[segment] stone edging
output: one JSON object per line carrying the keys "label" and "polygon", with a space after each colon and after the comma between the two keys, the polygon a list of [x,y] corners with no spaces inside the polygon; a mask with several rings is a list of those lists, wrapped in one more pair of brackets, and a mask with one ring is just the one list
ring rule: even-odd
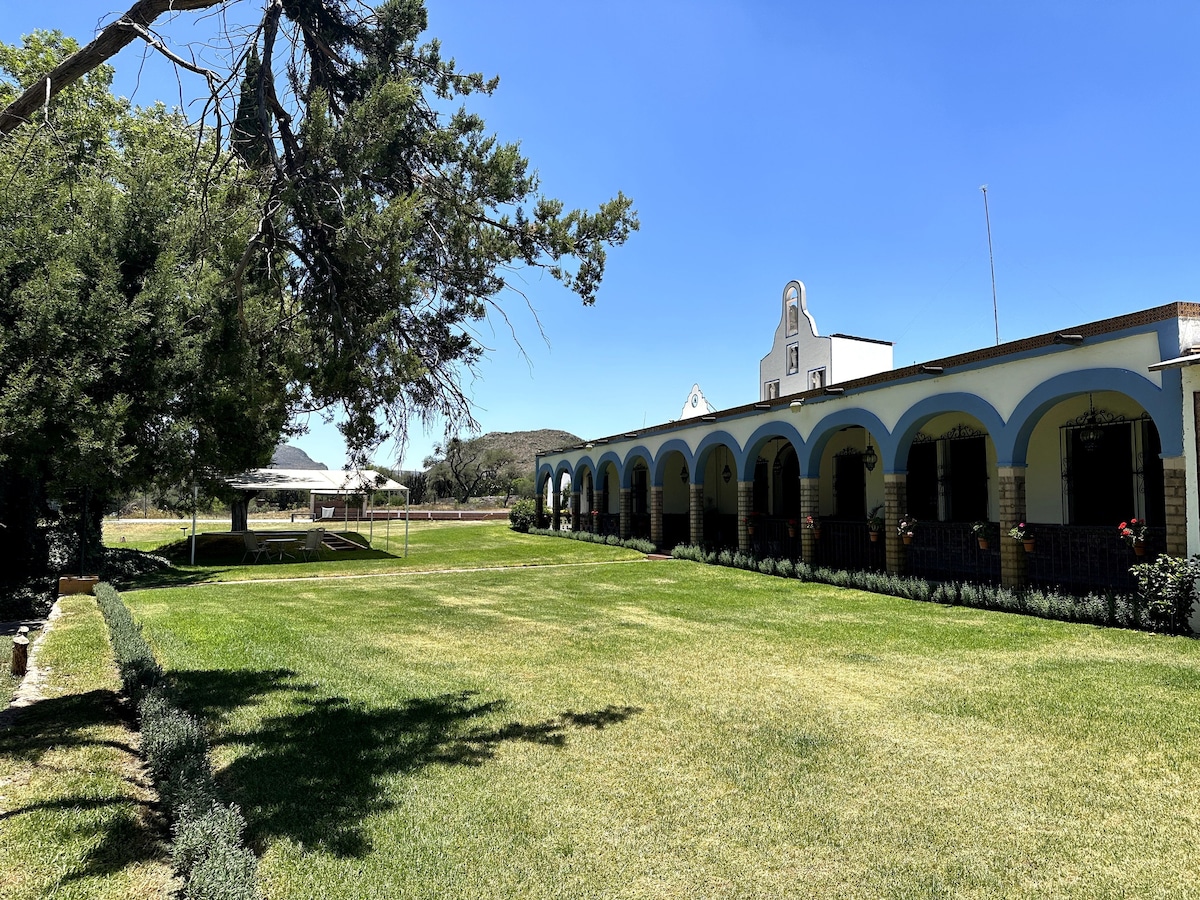
{"label": "stone edging", "polygon": [[0,711],[0,728],[9,726],[16,718],[20,710],[44,698],[42,691],[48,673],[39,667],[37,663],[40,649],[44,639],[50,630],[54,621],[62,614],[57,598],[30,649],[26,674],[6,709]]}

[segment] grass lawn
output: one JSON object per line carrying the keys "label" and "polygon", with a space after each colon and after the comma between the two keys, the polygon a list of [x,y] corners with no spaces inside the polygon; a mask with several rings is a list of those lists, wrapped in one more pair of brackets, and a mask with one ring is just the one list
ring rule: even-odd
{"label": "grass lawn", "polygon": [[[906,601],[677,561],[568,569],[508,569],[376,579],[218,585],[124,594],[192,708],[212,721],[215,760],[224,788],[247,817],[268,898],[361,898],[1200,897],[1196,774],[1200,769],[1200,642]],[[592,546],[543,538],[541,543],[583,554]]]}
{"label": "grass lawn", "polygon": [[[329,575],[376,575],[390,573],[429,571],[466,567],[499,567],[549,565],[573,565],[614,561],[632,561],[642,559],[642,553],[617,547],[517,534],[506,523],[490,522],[431,522],[411,523],[408,538],[408,553],[405,557],[404,523],[393,523],[389,537],[382,523],[376,523],[370,551],[324,552],[322,561],[251,562],[241,566],[242,548],[232,555],[215,560],[198,557],[196,566],[180,564],[175,569],[142,579],[139,584],[172,586],[201,582],[315,577]],[[123,546],[168,553],[175,560],[189,557],[176,527],[169,524],[105,523],[104,539],[107,546]],[[283,521],[275,529],[255,527],[257,531],[296,529]],[[369,532],[360,532],[364,540]]]}
{"label": "grass lawn", "polygon": [[153,796],[145,785],[135,747],[136,735],[128,730],[117,698],[119,687],[104,624],[92,596],[63,598],[62,614],[44,640],[37,664],[48,673],[42,690],[46,698],[24,709],[11,727],[0,728],[0,898],[104,898],[108,900],[139,900],[169,897],[172,885],[162,826],[152,811]]}

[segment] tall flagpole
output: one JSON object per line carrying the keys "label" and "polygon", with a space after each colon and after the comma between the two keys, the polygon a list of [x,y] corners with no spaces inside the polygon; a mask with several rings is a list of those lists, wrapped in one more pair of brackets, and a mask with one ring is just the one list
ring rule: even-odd
{"label": "tall flagpole", "polygon": [[983,195],[985,210],[985,220],[987,228],[987,234],[989,249],[989,260],[991,271],[991,281],[992,287],[996,345],[998,346],[1000,342],[998,319],[998,311],[996,295],[996,290],[992,241],[990,226],[990,217],[988,209],[987,194],[987,184],[981,186],[981,190]]}

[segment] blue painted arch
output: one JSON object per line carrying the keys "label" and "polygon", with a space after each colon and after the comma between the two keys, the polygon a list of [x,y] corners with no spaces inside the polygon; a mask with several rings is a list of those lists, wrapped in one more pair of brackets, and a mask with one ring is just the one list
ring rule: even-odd
{"label": "blue painted arch", "polygon": [[1181,398],[1173,392],[1159,387],[1141,375],[1126,369],[1088,369],[1058,375],[1038,385],[1019,402],[1002,437],[996,440],[997,465],[1026,466],[1029,441],[1034,430],[1049,409],[1061,401],[1089,393],[1109,391],[1124,394],[1139,404],[1150,416],[1158,430],[1163,458],[1183,455],[1183,428]]}
{"label": "blue painted arch", "polygon": [[659,449],[655,456],[651,469],[651,484],[655,487],[662,487],[665,483],[667,462],[676,451],[683,456],[684,463],[688,468],[690,484],[695,476],[693,455],[690,447],[683,439],[672,439],[665,442]]}
{"label": "blue painted arch", "polygon": [[644,462],[648,471],[652,468],[653,457],[649,450],[642,445],[636,445],[627,451],[623,462],[619,469],[620,475],[620,484],[623,489],[632,489],[632,474],[638,458]]}
{"label": "blue painted arch", "polygon": [[939,415],[959,413],[971,416],[979,422],[992,438],[994,444],[999,444],[999,438],[1004,435],[1007,426],[1000,414],[989,402],[972,393],[964,392],[948,392],[923,399],[906,410],[897,423],[883,460],[886,473],[902,473],[906,471],[908,454],[913,440],[927,422]]}
{"label": "blue painted arch", "polygon": [[744,453],[738,441],[727,432],[721,430],[706,434],[697,447],[693,455],[695,464],[690,476],[692,483],[703,483],[701,474],[707,463],[707,459],[718,446],[725,446],[730,452],[732,456],[732,467],[734,472],[742,472]]}
{"label": "blue painted arch", "polygon": [[831,413],[819,421],[810,434],[809,440],[800,456],[800,469],[802,477],[819,477],[821,458],[827,446],[835,433],[848,426],[859,426],[867,430],[878,446],[880,456],[885,462],[885,473],[887,460],[894,457],[893,444],[891,434],[878,417],[870,411],[856,407]]}
{"label": "blue painted arch", "polygon": [[754,477],[754,470],[760,450],[772,439],[781,438],[789,442],[796,453],[798,460],[803,459],[805,443],[798,430],[788,422],[773,421],[764,424],[755,430],[747,441],[743,460],[739,469],[739,480],[752,481]]}

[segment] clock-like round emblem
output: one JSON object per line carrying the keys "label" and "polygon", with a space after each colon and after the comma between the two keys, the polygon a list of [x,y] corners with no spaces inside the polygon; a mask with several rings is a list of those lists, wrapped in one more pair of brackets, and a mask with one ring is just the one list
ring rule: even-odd
{"label": "clock-like round emblem", "polygon": [[698,394],[693,394],[691,398],[691,404],[694,408],[698,406]]}

